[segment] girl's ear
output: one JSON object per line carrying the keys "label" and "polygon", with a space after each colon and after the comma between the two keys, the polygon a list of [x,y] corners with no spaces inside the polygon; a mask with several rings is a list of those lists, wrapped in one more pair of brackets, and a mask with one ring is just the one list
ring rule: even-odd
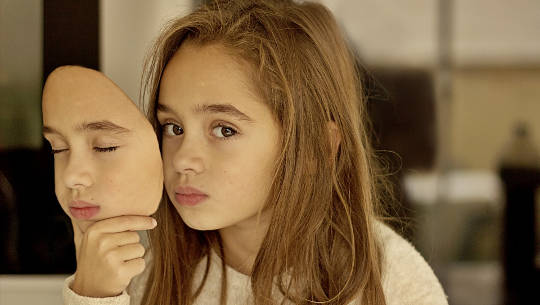
{"label": "girl's ear", "polygon": [[328,121],[327,124],[328,134],[331,147],[332,151],[332,155],[331,156],[334,160],[336,156],[341,142],[341,134],[337,125],[334,121]]}

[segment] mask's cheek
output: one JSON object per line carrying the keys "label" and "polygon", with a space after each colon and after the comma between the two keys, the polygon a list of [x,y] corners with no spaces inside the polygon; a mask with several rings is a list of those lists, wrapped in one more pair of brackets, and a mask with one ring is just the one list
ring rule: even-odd
{"label": "mask's cheek", "polygon": [[163,165],[159,151],[156,145],[156,150],[154,151],[147,152],[143,162],[139,162],[135,172],[131,174],[130,179],[132,183],[131,187],[133,204],[137,209],[137,213],[140,215],[151,215],[157,210],[163,193],[163,183],[164,179],[163,170]]}
{"label": "mask's cheek", "polygon": [[64,212],[65,213],[69,216],[69,209],[67,200],[64,199],[64,197],[63,193],[59,188],[55,188],[55,192],[58,203],[61,207]]}
{"label": "mask's cheek", "polygon": [[151,179],[140,173],[136,176],[132,176],[132,179],[122,187],[117,188],[115,199],[109,202],[114,203],[114,216],[123,215],[139,215],[148,216],[154,213],[157,209],[161,198],[163,187],[163,179],[161,175]]}

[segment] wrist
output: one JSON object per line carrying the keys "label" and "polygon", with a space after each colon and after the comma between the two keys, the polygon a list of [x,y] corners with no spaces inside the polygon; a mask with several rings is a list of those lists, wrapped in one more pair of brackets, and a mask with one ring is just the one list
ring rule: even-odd
{"label": "wrist", "polygon": [[75,274],[74,280],[72,282],[69,287],[74,293],[80,296],[94,298],[98,298],[115,297],[121,295],[123,291],[115,292],[117,291],[112,291],[102,290],[90,287],[87,285]]}

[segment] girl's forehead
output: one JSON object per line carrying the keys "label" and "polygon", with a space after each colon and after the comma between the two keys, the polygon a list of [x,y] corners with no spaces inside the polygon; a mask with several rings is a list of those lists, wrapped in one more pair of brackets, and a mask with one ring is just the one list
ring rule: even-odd
{"label": "girl's forehead", "polygon": [[249,64],[241,61],[227,51],[225,47],[218,44],[204,45],[197,45],[189,43],[182,45],[168,62],[164,69],[160,84],[159,101],[164,104],[173,104],[179,97],[183,100],[198,100],[198,103],[225,102],[231,103],[236,97],[249,95],[254,99],[260,99],[261,97],[255,85]]}

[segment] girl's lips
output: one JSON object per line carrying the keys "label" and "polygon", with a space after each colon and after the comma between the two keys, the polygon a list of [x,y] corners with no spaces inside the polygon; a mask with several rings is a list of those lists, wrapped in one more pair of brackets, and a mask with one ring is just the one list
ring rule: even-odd
{"label": "girl's lips", "polygon": [[186,186],[182,186],[175,189],[175,198],[177,203],[181,205],[189,206],[193,206],[198,204],[207,198],[209,196],[195,188]]}
{"label": "girl's lips", "polygon": [[72,216],[77,219],[84,220],[90,219],[99,213],[100,207],[98,206],[92,206],[90,207],[84,207],[80,208],[76,207],[70,207],[69,210]]}
{"label": "girl's lips", "polygon": [[202,194],[182,194],[176,193],[175,196],[176,201],[181,205],[192,206],[199,204],[199,203],[204,200],[209,196]]}

